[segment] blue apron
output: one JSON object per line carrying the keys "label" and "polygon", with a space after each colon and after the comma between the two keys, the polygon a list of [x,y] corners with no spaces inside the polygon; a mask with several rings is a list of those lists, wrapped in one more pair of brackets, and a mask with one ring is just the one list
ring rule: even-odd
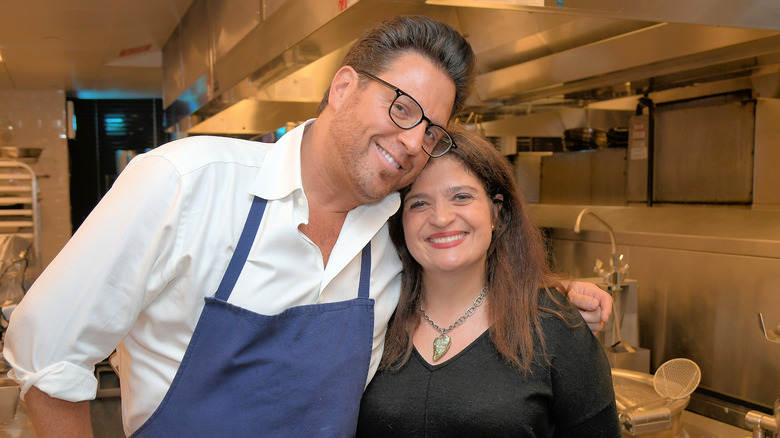
{"label": "blue apron", "polygon": [[361,396],[366,383],[373,341],[374,301],[369,298],[370,242],[363,248],[358,297],[347,301],[294,307],[274,316],[261,315],[227,302],[256,236],[266,203],[263,199],[255,198],[235,251],[215,296],[205,298],[205,306],[176,375],[164,399],[152,415],[131,437],[341,437],[354,435]]}

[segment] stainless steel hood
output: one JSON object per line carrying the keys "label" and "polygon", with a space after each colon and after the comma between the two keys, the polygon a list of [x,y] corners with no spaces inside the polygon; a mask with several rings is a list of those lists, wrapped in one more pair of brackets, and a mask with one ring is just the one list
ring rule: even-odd
{"label": "stainless steel hood", "polygon": [[[468,101],[465,113],[475,112],[489,120],[565,107],[574,107],[616,98],[738,78],[764,97],[780,97],[780,3],[775,0],[720,0],[715,7],[707,0],[635,2],[616,0],[432,0],[424,1],[354,0],[340,13],[333,3],[315,0],[263,1],[260,18],[229,51],[207,50],[205,74],[196,81],[165,95],[167,124],[170,128],[195,133],[256,134],[268,133],[287,123],[312,117],[345,51],[364,28],[381,19],[398,14],[425,14],[446,21],[460,30],[471,43],[477,55],[479,74],[474,96]],[[196,0],[188,14],[201,14],[182,23],[211,34],[210,42],[226,24],[213,23],[209,9],[218,8],[216,0]],[[169,51],[188,46],[186,28],[172,37]],[[274,11],[264,16],[271,2]]]}

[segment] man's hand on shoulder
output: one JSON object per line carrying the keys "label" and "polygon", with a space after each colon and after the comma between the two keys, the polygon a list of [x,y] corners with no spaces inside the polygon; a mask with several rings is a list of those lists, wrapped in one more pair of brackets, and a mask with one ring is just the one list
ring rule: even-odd
{"label": "man's hand on shoulder", "polygon": [[569,284],[570,290],[568,297],[574,306],[578,307],[581,314],[588,325],[594,332],[600,330],[609,319],[612,312],[612,297],[605,291],[592,283],[573,281]]}

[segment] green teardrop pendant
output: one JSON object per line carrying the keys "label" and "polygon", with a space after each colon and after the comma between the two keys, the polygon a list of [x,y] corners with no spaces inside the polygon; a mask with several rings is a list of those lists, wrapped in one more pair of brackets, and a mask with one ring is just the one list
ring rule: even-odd
{"label": "green teardrop pendant", "polygon": [[436,361],[446,354],[450,346],[450,336],[446,335],[442,335],[434,339],[433,346],[433,361]]}

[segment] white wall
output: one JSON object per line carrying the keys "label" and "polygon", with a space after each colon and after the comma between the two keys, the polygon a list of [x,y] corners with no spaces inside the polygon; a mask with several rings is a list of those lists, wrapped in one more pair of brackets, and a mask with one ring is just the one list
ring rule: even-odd
{"label": "white wall", "polygon": [[[69,189],[70,181],[68,152],[66,134],[66,99],[64,91],[54,90],[0,90],[0,122],[5,126],[12,126],[12,146],[44,149],[36,162],[26,162],[37,173],[40,190],[40,202],[42,233],[42,262],[45,267],[60,250],[71,236],[70,196]],[[6,142],[3,146],[11,145]]]}

